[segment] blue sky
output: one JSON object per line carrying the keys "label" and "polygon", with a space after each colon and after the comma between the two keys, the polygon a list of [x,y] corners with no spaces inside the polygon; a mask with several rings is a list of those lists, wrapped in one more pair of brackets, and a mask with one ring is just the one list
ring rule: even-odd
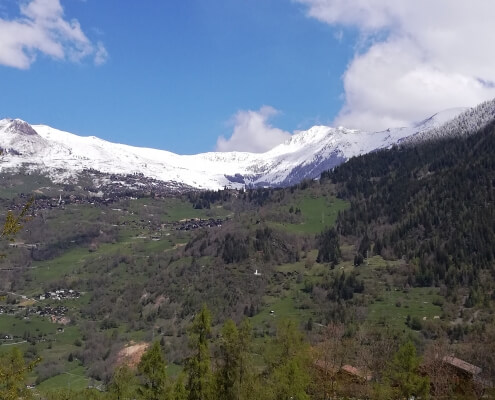
{"label": "blue sky", "polygon": [[[179,153],[194,153],[218,149],[263,151],[297,131],[318,124],[342,124],[351,127],[375,129],[403,125],[449,107],[470,106],[495,96],[495,57],[469,43],[474,34],[494,35],[491,17],[495,7],[478,0],[468,7],[458,0],[440,0],[434,5],[427,1],[289,0],[190,0],[186,1],[32,0],[2,0],[0,7],[0,117],[20,118],[34,124],[41,123],[82,135],[94,135],[111,141],[170,150]],[[466,51],[466,57],[459,57],[459,51]]]}
{"label": "blue sky", "polygon": [[[0,97],[0,112],[3,117],[21,118],[33,123],[42,123],[83,135],[94,135],[110,140],[134,145],[156,147],[180,153],[191,153],[214,150],[218,135],[228,136],[232,130],[232,117],[240,110],[257,110],[266,104],[280,111],[272,119],[274,124],[287,131],[307,128],[318,123],[330,123],[342,105],[342,73],[353,52],[353,42],[336,40],[334,28],[306,17],[302,5],[280,0],[161,1],[139,2],[119,2],[100,0],[74,1],[61,1],[67,19],[76,18],[90,40],[103,42],[108,52],[108,60],[97,67],[88,58],[77,62],[58,61],[40,53],[28,69],[0,67],[1,90],[9,95]],[[12,0],[7,11],[10,16],[19,14],[18,3]]]}

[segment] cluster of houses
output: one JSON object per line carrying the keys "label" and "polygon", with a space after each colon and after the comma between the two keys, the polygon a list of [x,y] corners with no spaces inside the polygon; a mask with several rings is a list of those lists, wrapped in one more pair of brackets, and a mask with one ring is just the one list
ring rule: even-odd
{"label": "cluster of houses", "polygon": [[68,311],[68,308],[64,306],[58,306],[54,307],[46,306],[44,307],[30,308],[28,312],[44,317],[49,317],[51,322],[66,325],[70,322],[70,318],[66,315]]}
{"label": "cluster of houses", "polygon": [[35,308],[29,308],[29,312],[41,316],[47,316],[52,317],[50,316],[60,317],[65,316],[68,311],[68,308],[64,306],[59,305],[55,307],[47,306],[43,307],[39,306]]}
{"label": "cluster of houses", "polygon": [[213,219],[215,218],[203,219],[196,218],[194,219],[186,219],[178,221],[173,224],[175,230],[187,231],[202,228],[221,227],[223,222],[222,219]]}
{"label": "cluster of houses", "polygon": [[4,306],[0,305],[0,315],[13,315],[17,312],[18,308],[14,306]]}
{"label": "cluster of houses", "polygon": [[65,325],[69,323],[71,318],[67,317],[68,308],[64,306],[59,305],[55,307],[49,306],[25,307],[27,306],[0,306],[0,315],[17,315],[19,314],[24,316],[24,318],[29,318],[30,315],[36,315],[42,317],[48,317],[51,322]]}
{"label": "cluster of houses", "polygon": [[[34,306],[16,305],[0,305],[0,315],[20,315],[27,319],[32,315],[36,315],[42,317],[47,317],[54,323],[65,325],[69,323],[70,319],[67,315],[68,311],[68,307],[61,305],[52,306],[48,305],[41,306],[41,305]],[[77,299],[82,295],[79,291],[71,289],[56,289],[58,290],[49,291],[34,297],[37,299],[42,300],[59,300]]]}
{"label": "cluster of houses", "polygon": [[41,301],[49,299],[54,300],[58,300],[75,299],[79,298],[81,295],[80,291],[69,289],[56,289],[58,290],[46,292],[37,296]]}

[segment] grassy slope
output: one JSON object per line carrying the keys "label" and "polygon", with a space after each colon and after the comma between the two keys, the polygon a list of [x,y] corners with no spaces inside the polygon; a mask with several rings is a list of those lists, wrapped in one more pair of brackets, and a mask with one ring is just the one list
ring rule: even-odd
{"label": "grassy slope", "polygon": [[311,234],[315,234],[320,232],[326,227],[330,227],[334,225],[339,212],[348,208],[349,204],[345,201],[332,196],[326,197],[314,197],[308,194],[301,195],[303,196],[298,196],[286,206],[284,208],[288,213],[291,206],[292,208],[300,208],[303,222],[297,224],[272,222],[272,226],[292,233]]}

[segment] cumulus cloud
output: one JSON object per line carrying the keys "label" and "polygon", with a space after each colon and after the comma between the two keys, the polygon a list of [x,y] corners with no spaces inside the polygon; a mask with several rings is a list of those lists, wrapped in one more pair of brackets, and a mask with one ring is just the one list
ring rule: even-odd
{"label": "cumulus cloud", "polygon": [[77,62],[87,57],[93,57],[95,64],[100,65],[106,61],[108,54],[104,46],[101,42],[94,44],[89,40],[82,30],[78,21],[74,20],[67,21],[64,17],[64,11],[59,0],[33,0],[21,3],[19,17],[11,19],[7,18],[0,18],[0,64],[11,67],[22,69],[28,69],[40,53],[58,60],[66,60]]}
{"label": "cumulus cloud", "polygon": [[363,129],[379,129],[406,124],[447,108],[462,106],[470,106],[495,97],[495,53],[490,50],[490,38],[495,37],[495,25],[492,18],[495,13],[495,2],[480,0],[414,0],[294,0],[306,5],[309,16],[339,28],[348,27],[359,29],[360,41],[356,45],[356,53],[343,76],[345,103],[335,121],[336,124]]}
{"label": "cumulus cloud", "polygon": [[259,153],[267,151],[291,137],[290,133],[271,126],[268,122],[270,118],[279,112],[272,107],[268,106],[262,106],[259,111],[246,110],[238,111],[233,119],[233,123],[234,127],[232,135],[227,139],[221,135],[218,139],[216,147],[217,151],[242,151]]}

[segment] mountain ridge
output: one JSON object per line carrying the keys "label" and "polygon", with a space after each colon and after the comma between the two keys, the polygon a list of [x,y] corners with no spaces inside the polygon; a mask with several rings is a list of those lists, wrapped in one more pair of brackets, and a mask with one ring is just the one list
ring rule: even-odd
{"label": "mountain ridge", "polygon": [[[438,130],[444,125],[469,113],[477,115],[475,109],[457,108],[441,112],[408,127],[393,128],[377,132],[367,132],[340,127],[314,126],[307,130],[298,132],[283,143],[264,153],[234,152],[210,152],[191,155],[179,155],[168,151],[114,143],[92,136],[84,137],[43,125],[31,125],[19,119],[0,119],[0,146],[5,154],[0,165],[1,172],[13,172],[24,170],[28,173],[37,172],[48,176],[55,182],[64,182],[77,180],[81,173],[90,169],[105,174],[137,175],[142,174],[148,178],[200,189],[210,189],[270,186],[289,186],[307,178],[317,178],[323,171],[331,169],[352,157],[413,140],[423,140],[431,136],[428,132]],[[492,109],[495,116],[495,102],[483,102],[483,110]],[[490,112],[484,112],[483,121]]]}

